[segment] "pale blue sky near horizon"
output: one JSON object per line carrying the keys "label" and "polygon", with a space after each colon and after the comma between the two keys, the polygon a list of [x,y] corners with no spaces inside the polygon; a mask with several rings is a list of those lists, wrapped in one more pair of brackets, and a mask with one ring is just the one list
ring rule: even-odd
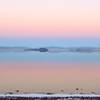
{"label": "pale blue sky near horizon", "polygon": [[100,39],[98,38],[0,38],[0,46],[3,47],[1,46],[19,47],[34,47],[32,48],[37,47],[100,47]]}

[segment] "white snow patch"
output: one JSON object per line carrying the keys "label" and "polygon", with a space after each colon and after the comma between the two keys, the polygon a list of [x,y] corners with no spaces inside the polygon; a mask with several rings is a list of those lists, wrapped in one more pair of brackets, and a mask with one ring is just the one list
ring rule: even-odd
{"label": "white snow patch", "polygon": [[68,98],[73,97],[100,97],[100,95],[94,94],[49,94],[51,95],[47,94],[0,94],[0,97],[40,97],[38,98],[47,97],[70,97]]}

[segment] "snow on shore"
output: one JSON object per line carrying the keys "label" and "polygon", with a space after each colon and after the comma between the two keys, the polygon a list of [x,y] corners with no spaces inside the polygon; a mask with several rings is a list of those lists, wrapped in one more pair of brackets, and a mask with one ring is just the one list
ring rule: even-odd
{"label": "snow on shore", "polygon": [[4,97],[2,98],[7,97],[33,97],[31,98],[37,97],[41,98],[46,97],[100,97],[100,95],[94,94],[0,94],[0,97]]}

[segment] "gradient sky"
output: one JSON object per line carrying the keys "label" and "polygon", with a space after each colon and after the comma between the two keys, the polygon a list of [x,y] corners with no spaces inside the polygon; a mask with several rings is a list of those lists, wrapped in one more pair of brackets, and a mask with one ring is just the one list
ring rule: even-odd
{"label": "gradient sky", "polygon": [[22,37],[32,37],[30,36],[37,37],[100,37],[100,0],[0,0],[0,37],[11,37],[15,36]]}
{"label": "gradient sky", "polygon": [[[35,47],[33,48],[42,47],[100,47],[100,0],[0,0],[0,46],[17,47]],[[65,92],[72,93],[77,87],[82,88],[87,92],[95,91],[96,93],[100,93],[100,59],[100,53],[83,53],[79,54],[79,53],[74,54],[70,53],[66,53],[66,55],[63,53],[43,53],[29,52],[25,53],[21,52],[18,53],[14,52],[0,52],[0,92],[6,92],[10,90],[19,89],[26,92],[29,91],[37,92],[45,91],[54,92],[58,92],[63,88]]]}

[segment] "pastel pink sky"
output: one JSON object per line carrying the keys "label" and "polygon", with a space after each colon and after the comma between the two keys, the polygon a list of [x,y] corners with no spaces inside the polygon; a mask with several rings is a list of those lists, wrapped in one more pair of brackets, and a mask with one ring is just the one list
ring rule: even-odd
{"label": "pastel pink sky", "polygon": [[89,37],[87,36],[92,37],[100,37],[100,0],[1,0],[0,3],[0,37],[5,36],[41,36],[46,37],[51,36],[58,37],[56,36],[69,37],[67,36],[75,37],[79,36],[84,37],[82,36]]}

